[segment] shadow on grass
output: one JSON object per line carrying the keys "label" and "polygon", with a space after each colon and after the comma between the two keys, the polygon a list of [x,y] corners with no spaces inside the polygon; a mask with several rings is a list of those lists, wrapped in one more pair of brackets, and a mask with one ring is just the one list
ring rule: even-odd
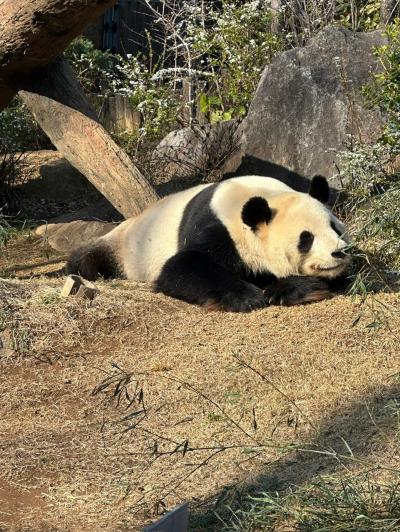
{"label": "shadow on grass", "polygon": [[[385,467],[384,458],[381,464],[374,457],[369,465],[369,457],[376,453],[385,452],[385,440],[390,433],[394,436],[399,427],[400,382],[396,382],[383,390],[374,390],[353,402],[329,413],[310,442],[304,445],[303,449],[292,452],[270,465],[253,481],[246,485],[231,485],[205,500],[190,512],[190,530],[203,531],[221,530],[221,523],[215,515],[215,511],[223,518],[229,516],[227,505],[233,510],[250,506],[248,496],[254,496],[262,492],[284,494],[289,487],[295,490],[317,479],[321,475],[327,475],[337,472],[358,461],[363,462],[365,466],[378,469]],[[397,410],[390,407],[397,404]],[[398,381],[398,375],[392,378]]]}

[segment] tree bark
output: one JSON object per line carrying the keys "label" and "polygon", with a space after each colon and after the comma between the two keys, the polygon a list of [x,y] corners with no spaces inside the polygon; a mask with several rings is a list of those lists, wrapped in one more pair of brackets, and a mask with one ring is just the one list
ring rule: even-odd
{"label": "tree bark", "polygon": [[103,13],[106,9],[114,4],[116,0],[0,0],[0,110],[4,108],[23,84],[26,77],[34,70],[47,64],[56,58],[76,36],[82,33],[83,29]]}
{"label": "tree bark", "polygon": [[35,77],[25,83],[24,89],[19,94],[39,124],[63,156],[76,168],[90,180],[93,184],[112,204],[125,217],[136,215],[159,198],[153,188],[135,166],[127,154],[119,148],[102,126],[98,123],[96,113],[92,108],[66,60],[59,58],[54,63],[37,71]]}
{"label": "tree bark", "polygon": [[380,13],[380,26],[383,27],[388,24],[392,22],[396,16],[399,10],[398,7],[398,0],[381,0]]}

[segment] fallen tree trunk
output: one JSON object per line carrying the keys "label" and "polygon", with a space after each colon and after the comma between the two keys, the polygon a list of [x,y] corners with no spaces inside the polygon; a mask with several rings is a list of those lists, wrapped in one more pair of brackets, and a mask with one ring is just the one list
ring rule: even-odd
{"label": "fallen tree trunk", "polygon": [[100,192],[126,217],[138,214],[148,205],[157,199],[156,193],[125,153],[115,143],[99,123],[96,115],[66,62],[61,59],[54,60],[66,47],[73,38],[81,33],[84,28],[116,1],[110,0],[0,0],[0,110],[7,105],[19,89],[22,98],[50,139],[67,160],[89,179]]}
{"label": "fallen tree trunk", "polygon": [[103,13],[106,9],[114,4],[116,0],[0,0],[0,110],[6,106],[15,94],[24,84],[24,80],[36,69],[49,63],[57,57],[75,37],[82,33],[83,29]]}
{"label": "fallen tree trunk", "polygon": [[66,60],[59,58],[53,63],[37,72],[34,78],[25,82],[25,88],[19,94],[39,124],[63,156],[76,168],[89,179],[92,183],[112,204],[125,217],[136,215],[158,198],[154,189],[135,166],[129,157],[112,139],[102,126],[98,123],[96,114],[85,95]]}

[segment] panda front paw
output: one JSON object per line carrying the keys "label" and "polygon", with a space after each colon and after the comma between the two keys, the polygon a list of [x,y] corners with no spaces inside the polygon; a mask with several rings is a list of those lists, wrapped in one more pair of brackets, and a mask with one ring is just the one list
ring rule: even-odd
{"label": "panda front paw", "polygon": [[330,290],[328,284],[319,278],[302,276],[293,276],[282,279],[279,279],[265,290],[264,294],[267,304],[272,305],[290,306],[315,302],[332,297],[333,293]]}
{"label": "panda front paw", "polygon": [[239,290],[233,291],[223,295],[219,301],[219,305],[223,310],[231,312],[249,312],[253,310],[265,307],[267,304],[262,290],[255,286],[250,284],[247,284]]}

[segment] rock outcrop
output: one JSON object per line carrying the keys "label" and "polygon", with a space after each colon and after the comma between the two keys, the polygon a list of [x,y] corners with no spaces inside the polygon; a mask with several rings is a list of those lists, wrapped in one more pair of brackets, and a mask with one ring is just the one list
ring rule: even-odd
{"label": "rock outcrop", "polygon": [[225,163],[235,150],[237,121],[231,120],[212,124],[196,125],[191,128],[185,128],[171,132],[158,144],[151,157],[151,175],[158,192],[161,196],[196,184],[200,181],[217,181],[222,175],[222,171]]}
{"label": "rock outcrop", "polygon": [[[240,149],[225,165],[225,172],[240,175],[251,173],[276,176],[301,189],[306,185],[300,177],[322,174],[332,179],[338,172],[338,161],[337,154],[348,146],[351,138],[363,141],[374,141],[380,135],[382,120],[379,112],[366,108],[360,89],[371,80],[371,75],[379,69],[378,61],[374,55],[374,48],[385,42],[383,32],[354,33],[344,28],[328,27],[322,31],[305,46],[284,52],[265,68],[247,116],[239,129]],[[337,181],[333,180],[333,185],[340,185]]]}

